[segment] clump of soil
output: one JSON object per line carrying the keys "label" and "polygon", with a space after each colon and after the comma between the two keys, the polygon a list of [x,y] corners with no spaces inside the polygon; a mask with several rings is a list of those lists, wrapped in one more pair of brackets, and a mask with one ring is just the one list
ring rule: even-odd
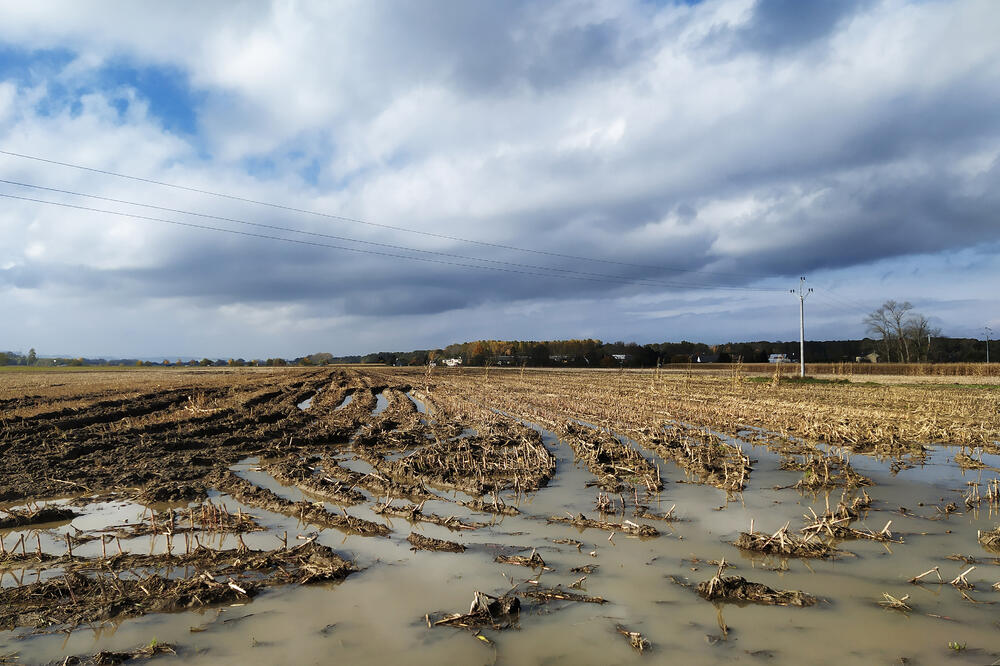
{"label": "clump of soil", "polygon": [[958,466],[964,469],[985,469],[989,467],[980,460],[974,459],[963,451],[961,451],[954,456],[954,460]]}
{"label": "clump of soil", "polygon": [[545,562],[534,548],[529,556],[499,554],[495,559],[497,563],[523,566],[531,568],[545,568]]}
{"label": "clump of soil", "polygon": [[819,516],[814,515],[812,521],[803,527],[801,531],[809,537],[822,534],[834,539],[863,539],[884,542],[902,543],[902,538],[894,538],[890,528],[892,521],[888,521],[884,528],[879,532],[869,529],[858,529],[850,527],[850,517],[835,517],[830,513],[826,513]]}
{"label": "clump of soil", "polygon": [[365,474],[348,469],[338,464],[335,458],[329,456],[325,458],[322,472],[325,478],[339,481],[351,488],[359,487],[367,490],[377,497],[386,496],[405,497],[418,500],[431,499],[435,496],[426,490],[421,484],[403,483],[389,477],[378,470],[379,466],[385,464],[381,458],[377,457],[366,456],[363,451],[355,451],[361,457],[377,469],[373,473]]}
{"label": "clump of soil", "polygon": [[84,542],[103,537],[107,539],[119,538],[124,539],[142,536],[166,534],[172,536],[185,533],[208,532],[239,534],[264,530],[253,516],[240,510],[231,514],[222,503],[216,504],[210,501],[205,501],[198,505],[182,509],[170,509],[158,513],[150,509],[143,516],[140,522],[109,526],[101,529],[78,534],[73,538],[74,542]]}
{"label": "clump of soil", "polygon": [[487,523],[477,522],[465,522],[454,516],[444,517],[431,513],[422,512],[423,502],[419,505],[408,504],[401,507],[393,505],[391,500],[387,500],[386,503],[372,506],[372,510],[375,514],[401,517],[411,522],[425,522],[443,526],[453,531],[466,530],[474,530],[487,526]]}
{"label": "clump of soil", "polygon": [[912,611],[912,607],[906,603],[909,599],[911,595],[905,595],[900,598],[897,598],[887,593],[883,593],[883,598],[878,601],[878,605],[886,609],[899,611],[905,613]]}
{"label": "clump of soil", "polygon": [[633,516],[637,518],[655,520],[660,520],[666,522],[674,522],[680,520],[675,513],[676,505],[672,505],[668,511],[662,514],[655,513],[650,511],[648,506],[643,505],[636,503],[633,512]]}
{"label": "clump of soil", "polygon": [[[74,627],[82,624],[143,615],[152,612],[167,612],[215,604],[247,601],[268,586],[294,583],[301,584],[342,579],[358,569],[328,548],[311,540],[295,548],[270,551],[252,551],[245,549],[218,551],[202,548],[181,556],[122,555],[103,560],[80,560],[75,567],[61,576],[17,587],[0,589],[0,630],[9,630],[19,627],[42,629],[58,626]],[[186,578],[168,578],[155,573],[137,577],[136,567],[146,568],[194,568],[196,573]],[[129,573],[129,577],[121,578],[120,573]]]}
{"label": "clump of soil", "polygon": [[590,596],[564,590],[560,585],[555,587],[534,587],[525,591],[521,592],[521,596],[544,603],[555,600],[572,601],[577,602],[603,604],[608,601],[602,597]]}
{"label": "clump of soil", "polygon": [[982,546],[987,549],[996,551],[1000,551],[1000,525],[997,528],[991,531],[980,531],[978,538],[979,541]]}
{"label": "clump of soil", "polygon": [[20,510],[0,510],[6,515],[0,518],[0,529],[8,529],[32,525],[71,520],[80,515],[72,510],[64,507],[47,506],[41,508]]}
{"label": "clump of soil", "polygon": [[902,539],[894,538],[890,528],[892,521],[888,521],[881,531],[877,532],[870,529],[857,529],[850,526],[851,522],[860,517],[862,512],[870,508],[872,499],[863,489],[862,494],[848,501],[845,494],[835,509],[831,510],[828,505],[824,513],[817,515],[814,510],[810,507],[810,515],[805,515],[806,524],[800,531],[808,537],[824,535],[832,539],[864,539],[882,542],[891,542],[902,543]]}
{"label": "clump of soil", "polygon": [[325,527],[332,527],[348,533],[354,533],[366,536],[386,536],[391,532],[387,526],[345,514],[341,515],[330,513],[320,504],[313,504],[305,501],[294,503],[284,499],[272,492],[243,479],[228,470],[224,470],[215,474],[210,480],[213,485],[221,491],[227,493],[243,504],[286,515],[296,516],[303,522]]}
{"label": "clump of soil", "polygon": [[[521,605],[514,589],[498,597],[476,591],[468,613],[462,614],[456,613],[443,615],[434,621],[430,613],[425,617],[429,626],[450,626],[474,630],[489,628],[501,630],[517,626]],[[605,598],[593,597],[565,590],[558,586],[550,588],[536,586],[519,593],[521,597],[543,604],[556,600],[602,604],[606,603]]]}
{"label": "clump of soil", "polygon": [[281,461],[262,465],[263,469],[282,484],[294,486],[337,503],[350,505],[359,504],[365,501],[366,497],[355,489],[355,484],[350,485],[339,479],[331,477],[318,468],[314,468],[295,454]]}
{"label": "clump of soil", "polygon": [[871,508],[872,500],[866,490],[862,489],[862,495],[853,497],[850,501],[846,501],[846,490],[833,514],[834,517],[855,519],[860,517],[861,512]]}
{"label": "clump of soil", "polygon": [[[69,558],[63,557],[59,557],[43,552],[39,553],[34,550],[29,551],[25,548],[22,553],[17,553],[12,550],[6,550],[0,553],[0,572],[5,570],[23,568],[27,565],[36,565],[31,568],[37,570],[41,570],[57,566]],[[23,545],[23,541],[15,541],[15,545]]]}
{"label": "clump of soil", "polygon": [[624,444],[611,434],[578,424],[572,421],[566,421],[561,430],[561,439],[570,445],[578,457],[585,461],[589,469],[597,478],[602,489],[611,492],[620,492],[631,486],[641,486],[653,493],[663,488],[657,467],[644,458],[633,448]]}
{"label": "clump of soil", "polygon": [[622,625],[616,625],[616,631],[627,639],[632,647],[639,652],[642,653],[651,648],[651,644],[641,633],[631,631]]}
{"label": "clump of soil", "polygon": [[816,490],[840,487],[848,488],[874,485],[870,479],[856,472],[849,462],[843,459],[820,455],[808,454],[801,461],[791,457],[785,457],[780,464],[779,469],[788,470],[803,471],[803,477],[793,487],[799,489]]}
{"label": "clump of soil", "polygon": [[752,470],[751,460],[744,454],[740,448],[729,443],[720,437],[706,430],[684,428],[666,423],[661,433],[644,433],[648,445],[664,458],[673,460],[680,466],[698,477],[700,482],[730,491],[742,491]]}
{"label": "clump of soil", "polygon": [[464,501],[458,500],[458,504],[474,511],[499,515],[519,515],[520,511],[515,507],[506,505],[496,492],[492,502],[487,502],[480,498],[469,501]]}
{"label": "clump of soil", "polygon": [[718,574],[712,578],[698,584],[696,590],[700,596],[710,601],[747,602],[765,605],[776,605],[805,607],[814,605],[817,601],[816,597],[800,591],[786,591],[776,590],[760,583],[751,582],[740,576],[722,576],[725,566],[724,561],[720,566]]}
{"label": "clump of soil", "polygon": [[550,522],[571,524],[583,528],[594,528],[644,537],[656,537],[660,535],[659,531],[650,526],[626,520],[622,523],[618,523],[589,519],[581,513],[574,517],[551,516],[546,520]]}
{"label": "clump of soil", "polygon": [[460,553],[466,550],[465,546],[461,544],[445,540],[428,537],[412,532],[406,540],[412,544],[411,550],[423,550]]}
{"label": "clump of soil", "polygon": [[399,460],[385,463],[381,469],[389,473],[394,480],[406,483],[424,482],[465,491],[477,496],[509,488],[525,491],[536,490],[547,482],[555,472],[555,459],[542,443],[540,435],[532,429],[512,423],[492,424],[475,436],[440,439]]}
{"label": "clump of soil", "polygon": [[150,644],[133,649],[119,652],[109,651],[102,651],[90,656],[81,657],[77,656],[69,656],[56,662],[52,662],[53,666],[112,666],[133,661],[146,660],[162,654],[177,654],[174,645],[158,642],[154,639]]}
{"label": "clump of soil", "polygon": [[743,550],[773,555],[807,558],[826,558],[844,554],[840,551],[821,541],[812,534],[805,538],[800,537],[789,531],[787,524],[771,535],[761,532],[742,532],[733,545]]}
{"label": "clump of soil", "polygon": [[471,604],[469,612],[465,614],[449,614],[433,622],[433,626],[450,626],[471,629],[477,629],[487,627],[498,630],[506,629],[515,625],[519,618],[520,602],[516,596],[510,593],[497,597],[476,591]]}

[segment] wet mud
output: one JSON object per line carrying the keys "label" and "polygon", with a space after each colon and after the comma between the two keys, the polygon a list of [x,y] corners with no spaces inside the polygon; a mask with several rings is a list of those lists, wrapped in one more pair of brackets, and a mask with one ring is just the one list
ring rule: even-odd
{"label": "wet mud", "polygon": [[[638,374],[309,368],[279,371],[170,376],[161,390],[142,375],[124,388],[37,389],[22,397],[3,395],[0,494],[0,657],[16,654],[20,664],[154,657],[141,650],[157,635],[186,660],[201,663],[316,661],[336,651],[343,660],[469,663],[640,662],[662,652],[691,663],[768,659],[774,663],[912,660],[916,663],[987,663],[1000,657],[990,607],[1000,600],[999,492],[995,398],[975,390],[958,400],[932,390],[921,397],[939,416],[906,421],[906,405],[920,404],[908,387],[865,389],[842,400],[830,389],[751,386],[734,381]],[[803,424],[787,419],[785,403],[812,401]],[[949,650],[949,641],[969,644],[975,652]],[[854,404],[870,423],[850,418]]]}

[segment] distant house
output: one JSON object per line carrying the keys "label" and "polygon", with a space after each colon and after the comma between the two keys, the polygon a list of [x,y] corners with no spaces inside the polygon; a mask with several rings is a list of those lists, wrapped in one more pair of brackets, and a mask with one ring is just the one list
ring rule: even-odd
{"label": "distant house", "polygon": [[859,356],[855,358],[855,362],[860,363],[878,363],[880,356],[876,351],[864,356]]}
{"label": "distant house", "polygon": [[774,353],[769,355],[768,362],[771,363],[787,363],[792,361],[788,354],[782,353]]}
{"label": "distant house", "polygon": [[696,354],[693,362],[700,363],[719,363],[720,354]]}
{"label": "distant house", "polygon": [[515,357],[511,355],[499,355],[495,357],[495,364],[499,366],[508,366],[513,365],[515,361]]}
{"label": "distant house", "polygon": [[549,358],[551,362],[556,363],[560,363],[564,364],[577,361],[577,359],[575,355],[558,354],[560,355],[550,355]]}
{"label": "distant house", "polygon": [[445,366],[450,367],[456,367],[462,365],[463,361],[462,358],[450,358],[448,359],[444,359],[441,361]]}
{"label": "distant house", "polygon": [[612,358],[620,363],[625,363],[631,359],[631,355],[625,354],[611,354],[611,358]]}

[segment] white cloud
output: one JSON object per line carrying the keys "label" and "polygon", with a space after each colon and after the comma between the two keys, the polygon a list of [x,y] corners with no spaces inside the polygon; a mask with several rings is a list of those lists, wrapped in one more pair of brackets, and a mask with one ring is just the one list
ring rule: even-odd
{"label": "white cloud", "polygon": [[[451,12],[373,3],[303,4],[279,1],[235,11],[224,5],[120,5],[113,22],[85,2],[0,5],[5,44],[28,54],[44,48],[69,53],[65,62],[37,69],[37,77],[0,79],[0,148],[394,225],[633,264],[701,267],[735,273],[781,275],[849,268],[874,279],[865,266],[926,253],[936,244],[946,253],[999,237],[992,217],[1000,178],[1000,123],[994,111],[1000,99],[1000,14],[991,1],[866,4],[810,43],[768,53],[745,47],[737,35],[754,28],[752,0],[721,0],[689,6],[565,1],[547,5],[453,6]],[[285,336],[299,320],[303,350],[360,342],[349,326],[363,326],[367,340],[401,348],[483,315],[481,303],[512,304],[512,321],[533,332],[530,313],[548,312],[567,336],[595,325],[559,303],[592,302],[584,311],[628,313],[635,288],[461,270],[391,258],[352,255],[5,200],[0,225],[5,281],[44,300],[85,289],[96,306],[123,299],[178,299],[214,323],[204,335],[220,340],[240,325]],[[0,156],[2,177],[269,224],[504,261],[666,281],[683,279],[676,273],[510,252],[264,208]],[[191,86],[197,124],[191,136],[167,129],[159,99],[106,73],[108,63],[167,68]],[[413,308],[455,314],[448,329],[424,321],[387,334],[369,313],[378,302],[388,320]],[[141,214],[271,235],[288,233],[146,209]],[[664,304],[655,313],[712,312],[727,305]],[[608,329],[657,337],[657,328],[600,323]],[[68,198],[4,186],[3,192],[62,201]],[[316,303],[337,304],[327,317],[307,316]],[[939,266],[921,280],[958,279]],[[924,290],[923,283],[900,280],[895,289]],[[138,210],[93,199],[83,205]],[[150,329],[167,313],[152,307]],[[487,317],[493,326],[517,332],[513,325]],[[344,245],[340,240],[296,236],[301,239]]]}

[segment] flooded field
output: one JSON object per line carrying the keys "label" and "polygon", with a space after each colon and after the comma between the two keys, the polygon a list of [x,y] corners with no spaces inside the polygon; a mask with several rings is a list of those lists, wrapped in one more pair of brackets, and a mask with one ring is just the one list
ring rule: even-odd
{"label": "flooded field", "polygon": [[749,380],[741,376],[483,369],[293,368],[231,371],[150,371],[0,375],[0,663],[63,663],[69,654],[100,664],[101,652],[194,663],[451,663],[474,664],[623,663],[838,663],[987,664],[1000,661],[1000,487],[1000,388],[987,386],[816,384]]}

